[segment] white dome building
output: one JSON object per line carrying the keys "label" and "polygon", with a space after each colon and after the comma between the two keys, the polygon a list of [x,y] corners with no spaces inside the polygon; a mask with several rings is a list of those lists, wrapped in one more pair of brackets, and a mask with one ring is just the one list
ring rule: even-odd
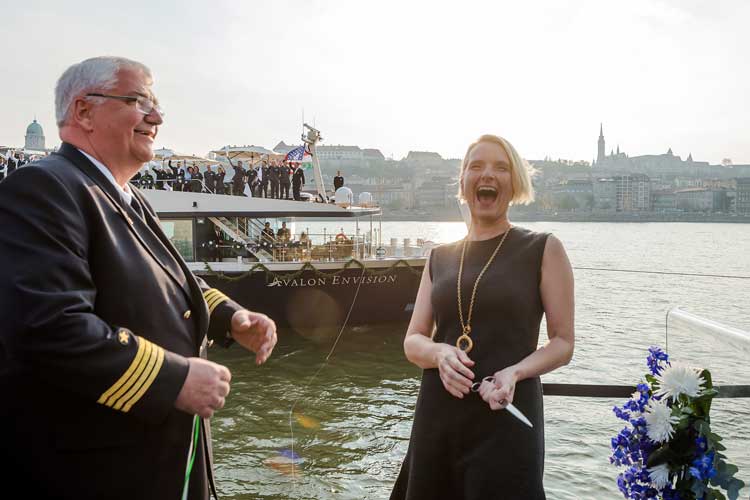
{"label": "white dome building", "polygon": [[27,126],[25,138],[25,150],[36,151],[45,151],[45,137],[41,125],[34,119],[32,123]]}

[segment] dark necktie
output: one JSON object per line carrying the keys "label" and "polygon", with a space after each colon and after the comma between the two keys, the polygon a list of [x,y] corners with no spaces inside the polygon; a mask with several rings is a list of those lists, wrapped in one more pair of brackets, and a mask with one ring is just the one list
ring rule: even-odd
{"label": "dark necktie", "polygon": [[141,219],[144,219],[143,209],[142,209],[141,205],[135,196],[133,194],[131,201],[131,206],[133,209]]}

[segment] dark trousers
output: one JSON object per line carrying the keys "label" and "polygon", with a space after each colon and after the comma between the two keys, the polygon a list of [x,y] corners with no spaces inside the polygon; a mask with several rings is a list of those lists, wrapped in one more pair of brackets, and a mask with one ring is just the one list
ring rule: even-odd
{"label": "dark trousers", "polygon": [[262,197],[267,198],[268,196],[268,181],[264,181],[260,183],[259,192],[259,197],[260,197],[262,193]]}
{"label": "dark trousers", "polygon": [[271,186],[271,198],[275,198],[278,199],[279,197],[279,182],[277,181],[273,181],[273,180],[270,182]]}
{"label": "dark trousers", "polygon": [[293,199],[299,201],[301,200],[301,184],[296,184],[296,183],[292,185],[293,191]]}
{"label": "dark trousers", "polygon": [[288,183],[281,183],[280,186],[280,197],[283,199],[289,199],[289,192],[290,184]]}

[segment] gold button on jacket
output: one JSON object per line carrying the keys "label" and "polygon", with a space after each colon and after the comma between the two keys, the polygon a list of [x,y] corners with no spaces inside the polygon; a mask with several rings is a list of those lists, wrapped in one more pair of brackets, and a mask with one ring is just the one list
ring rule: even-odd
{"label": "gold button on jacket", "polygon": [[189,319],[191,316],[191,310],[189,309],[185,311],[183,315],[184,319]]}

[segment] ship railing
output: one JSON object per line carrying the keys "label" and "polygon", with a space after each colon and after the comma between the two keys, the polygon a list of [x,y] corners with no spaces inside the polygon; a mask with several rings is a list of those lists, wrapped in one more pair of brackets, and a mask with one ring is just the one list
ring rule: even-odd
{"label": "ship railing", "polygon": [[[664,346],[671,360],[711,371],[713,384],[718,393],[715,397],[719,399],[750,398],[750,372],[745,361],[750,354],[750,333],[688,312],[676,306],[666,313]],[[543,383],[544,396],[582,397],[587,398],[630,398],[636,390],[636,385],[587,384]],[[696,349],[696,344],[702,347]]]}

